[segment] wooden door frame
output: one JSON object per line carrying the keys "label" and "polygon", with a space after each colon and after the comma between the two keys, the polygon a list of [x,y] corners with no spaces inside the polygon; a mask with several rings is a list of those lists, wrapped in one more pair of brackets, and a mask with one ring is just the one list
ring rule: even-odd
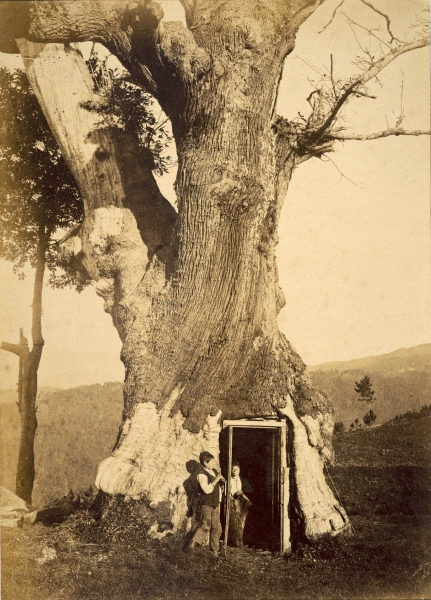
{"label": "wooden door frame", "polygon": [[249,429],[266,428],[279,429],[280,449],[280,470],[279,474],[280,488],[280,554],[287,554],[291,552],[290,525],[288,510],[289,498],[289,469],[287,465],[287,457],[286,452],[288,431],[286,421],[272,420],[268,419],[262,420],[253,420],[242,419],[238,420],[226,420],[223,422],[222,429],[229,428],[228,465],[228,471],[226,497],[225,531],[224,538],[225,546],[227,548],[230,506],[230,487],[232,460],[233,428],[245,428]]}

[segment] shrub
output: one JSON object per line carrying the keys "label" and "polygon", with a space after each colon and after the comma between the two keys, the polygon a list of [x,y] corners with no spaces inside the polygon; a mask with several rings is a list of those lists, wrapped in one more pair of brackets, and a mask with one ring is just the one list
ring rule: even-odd
{"label": "shrub", "polygon": [[368,426],[369,426],[375,421],[377,417],[376,413],[370,408],[370,410],[364,415],[363,420],[364,424]]}
{"label": "shrub", "polygon": [[344,423],[341,421],[337,421],[334,426],[334,435],[341,435],[343,432],[344,434],[345,428]]}

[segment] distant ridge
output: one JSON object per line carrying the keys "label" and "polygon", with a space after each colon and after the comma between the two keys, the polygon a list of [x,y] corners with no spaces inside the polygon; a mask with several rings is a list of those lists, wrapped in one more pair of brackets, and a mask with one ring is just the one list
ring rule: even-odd
{"label": "distant ridge", "polygon": [[334,361],[308,366],[308,371],[325,371],[332,370],[341,372],[351,370],[359,370],[363,371],[392,373],[401,372],[407,370],[421,370],[429,368],[431,364],[431,343],[427,343],[409,348],[402,348],[385,354],[344,361]]}
{"label": "distant ridge", "polygon": [[431,405],[431,344],[422,344],[411,348],[402,348],[386,354],[347,361],[335,361],[309,367],[311,378],[314,386],[323,391],[329,396],[335,409],[336,420],[341,421],[348,427],[357,418],[360,424],[368,407],[358,401],[358,396],[355,390],[355,383],[366,375],[370,376],[377,397],[372,409],[377,415],[376,424],[380,424],[409,411],[417,411],[423,406]]}
{"label": "distant ridge", "polygon": [[[85,385],[65,390],[40,389],[37,402],[38,408],[37,416],[38,424],[35,443],[36,475],[33,497],[33,505],[42,506],[51,500],[64,496],[72,487],[75,493],[86,489],[94,482],[97,465],[110,454],[118,433],[123,407],[123,384],[116,382],[112,383]],[[8,489],[14,489],[19,446],[20,428],[19,414],[16,404],[17,393],[12,390],[0,390],[0,425],[0,484]]]}
{"label": "distant ridge", "polygon": [[[7,403],[11,403],[16,404],[18,399],[18,395],[16,390],[10,389],[0,389],[0,404]],[[50,394],[61,390],[59,388],[40,386],[38,389],[37,399],[37,403],[43,402],[45,397]]]}

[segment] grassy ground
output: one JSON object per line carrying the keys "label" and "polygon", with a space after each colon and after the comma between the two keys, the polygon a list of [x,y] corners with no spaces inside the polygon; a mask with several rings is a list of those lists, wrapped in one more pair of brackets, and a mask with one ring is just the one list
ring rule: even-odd
{"label": "grassy ground", "polygon": [[392,421],[379,427],[365,428],[334,438],[334,447],[337,465],[342,466],[362,465],[367,466],[382,467],[406,465],[420,466],[431,468],[431,417],[426,414],[421,418],[419,413],[412,413],[411,417],[406,417],[399,421]]}
{"label": "grassy ground", "polygon": [[[90,600],[179,599],[308,599],[317,598],[340,599],[349,598],[390,599],[431,598],[431,538],[430,471],[424,461],[409,460],[419,448],[429,443],[430,421],[425,419],[410,424],[390,425],[369,431],[346,434],[337,439],[339,465],[330,470],[331,477],[351,518],[356,535],[342,543],[330,541],[314,548],[306,547],[288,559],[266,552],[228,548],[226,555],[218,560],[211,559],[204,550],[193,555],[184,554],[179,544],[169,537],[161,542],[137,542],[136,537],[119,540],[106,544],[93,537],[77,535],[77,524],[86,516],[81,512],[57,528],[46,528],[40,524],[12,530],[2,529],[2,600],[29,600],[86,599]],[[406,448],[406,455],[385,452],[395,438],[395,448]],[[365,447],[370,459],[366,465],[361,461]]]}
{"label": "grassy ground", "polygon": [[355,536],[343,544],[328,543],[314,549],[307,548],[288,560],[271,553],[229,548],[225,557],[215,561],[203,551],[192,556],[185,554],[173,543],[153,543],[137,549],[125,544],[106,546],[86,544],[65,536],[61,542],[39,524],[30,529],[7,530],[3,539],[3,600],[111,599],[119,600],[144,598],[159,599],[233,599],[258,598],[262,599],[361,598],[431,598],[430,570],[431,566],[429,530],[431,521],[414,517],[368,519],[353,517]]}

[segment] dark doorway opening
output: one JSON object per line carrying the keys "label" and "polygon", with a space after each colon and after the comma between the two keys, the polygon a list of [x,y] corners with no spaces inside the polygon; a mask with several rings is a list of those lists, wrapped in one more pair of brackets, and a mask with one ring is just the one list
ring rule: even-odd
{"label": "dark doorway opening", "polygon": [[[247,480],[253,491],[247,495],[252,503],[245,526],[243,539],[245,545],[253,548],[274,551],[281,551],[281,483],[280,479],[281,465],[281,428],[264,426],[260,427],[230,426],[222,430],[220,437],[220,464],[223,474],[227,477],[229,469],[229,430],[232,430],[232,450],[231,461],[239,461],[241,470],[241,476]],[[223,520],[227,519],[225,514]]]}

